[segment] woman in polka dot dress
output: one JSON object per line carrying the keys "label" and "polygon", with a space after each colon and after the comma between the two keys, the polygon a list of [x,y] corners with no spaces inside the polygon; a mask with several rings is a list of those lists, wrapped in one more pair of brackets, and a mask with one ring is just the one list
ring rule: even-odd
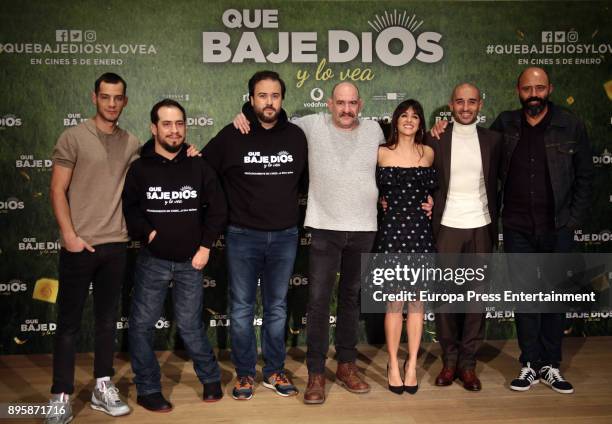
{"label": "woman in polka dot dress", "polygon": [[[422,207],[437,181],[435,171],[432,167],[434,152],[429,146],[424,145],[425,131],[425,119],[422,107],[418,101],[410,99],[400,103],[394,112],[388,142],[379,148],[377,173],[376,178],[380,193],[386,201],[386,207],[379,221],[379,229],[375,245],[375,252],[389,254],[433,253],[435,250],[430,221]],[[385,316],[385,332],[389,357],[388,368],[388,378],[389,390],[398,394],[404,391],[414,394],[418,388],[416,372],[417,356],[423,329],[423,305],[419,302],[409,302],[407,315],[408,357],[404,363],[404,376],[402,380],[397,354],[401,337],[403,302],[396,302],[387,304],[387,312]],[[386,291],[406,289],[390,281]],[[389,260],[393,262],[393,256],[385,255]]]}

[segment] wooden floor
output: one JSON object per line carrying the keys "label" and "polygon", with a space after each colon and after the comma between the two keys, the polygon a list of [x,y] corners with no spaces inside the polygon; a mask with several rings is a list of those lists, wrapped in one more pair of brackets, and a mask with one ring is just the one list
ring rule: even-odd
{"label": "wooden floor", "polygon": [[[88,401],[93,383],[91,375],[92,354],[78,355],[76,372],[77,388],[73,404],[76,423],[174,423],[328,423],[511,423],[612,423],[612,337],[587,338],[569,338],[564,341],[564,361],[562,370],[566,378],[575,385],[575,393],[571,395],[558,394],[541,383],[523,394],[508,389],[508,381],[515,376],[518,370],[516,341],[488,341],[481,350],[477,371],[483,383],[483,390],[477,393],[465,391],[458,383],[446,388],[435,387],[433,381],[441,366],[438,344],[424,344],[419,359],[420,390],[415,396],[391,394],[386,388],[385,370],[387,358],[384,348],[366,345],[360,347],[358,363],[372,386],[372,392],[364,395],[351,394],[333,382],[336,361],[328,361],[327,402],[323,405],[303,405],[302,397],[282,398],[258,384],[253,400],[237,402],[230,396],[233,368],[226,351],[221,354],[222,378],[226,395],[221,402],[211,404],[200,402],[201,388],[190,362],[185,361],[184,353],[160,352],[163,392],[174,404],[175,408],[170,414],[151,413],[135,404],[136,393],[128,358],[121,354],[116,360],[116,382],[123,396],[128,393],[128,402],[134,411],[126,417],[114,418],[90,409]],[[46,402],[51,376],[51,355],[27,355],[23,356],[0,356],[0,402]],[[304,350],[291,349],[287,358],[287,368],[302,393],[307,380]],[[29,421],[21,419],[13,422],[24,423]]]}

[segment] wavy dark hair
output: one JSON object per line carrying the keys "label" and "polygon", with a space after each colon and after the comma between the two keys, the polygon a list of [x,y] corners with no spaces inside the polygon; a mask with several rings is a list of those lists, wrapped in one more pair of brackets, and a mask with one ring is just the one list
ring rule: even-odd
{"label": "wavy dark hair", "polygon": [[398,105],[393,113],[389,135],[386,143],[382,145],[392,150],[397,146],[399,140],[399,136],[397,128],[399,117],[405,112],[411,108],[419,118],[419,127],[415,137],[414,143],[416,144],[421,157],[423,156],[423,147],[426,132],[424,112],[421,104],[417,100],[409,99],[402,102]]}

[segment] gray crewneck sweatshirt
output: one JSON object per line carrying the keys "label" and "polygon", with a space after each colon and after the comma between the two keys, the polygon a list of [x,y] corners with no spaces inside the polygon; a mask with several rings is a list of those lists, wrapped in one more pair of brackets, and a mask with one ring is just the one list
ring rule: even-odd
{"label": "gray crewneck sweatshirt", "polygon": [[340,231],[377,231],[377,206],[378,192],[375,179],[378,149],[379,145],[384,143],[384,137],[379,124],[374,121],[360,119],[358,126],[350,131],[342,130],[334,126],[331,115],[324,113],[306,116],[294,121],[305,132],[308,143],[309,179],[308,204],[304,226],[313,228]]}

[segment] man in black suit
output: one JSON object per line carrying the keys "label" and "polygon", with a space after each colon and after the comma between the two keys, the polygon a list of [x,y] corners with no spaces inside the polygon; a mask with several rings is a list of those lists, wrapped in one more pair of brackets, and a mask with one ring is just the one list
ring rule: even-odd
{"label": "man in black suit", "polygon": [[[475,125],[483,103],[480,91],[474,84],[462,83],[455,87],[449,104],[454,121],[441,135],[439,141],[428,135],[427,142],[435,151],[434,166],[439,174],[439,186],[434,195],[432,222],[437,251],[442,254],[473,253],[490,253],[497,238],[497,183],[501,152],[502,135]],[[437,336],[443,350],[443,368],[436,379],[436,386],[449,386],[458,376],[466,390],[477,391],[481,390],[481,383],[475,373],[476,353],[484,338],[485,315],[482,311],[466,313],[436,313]]]}

